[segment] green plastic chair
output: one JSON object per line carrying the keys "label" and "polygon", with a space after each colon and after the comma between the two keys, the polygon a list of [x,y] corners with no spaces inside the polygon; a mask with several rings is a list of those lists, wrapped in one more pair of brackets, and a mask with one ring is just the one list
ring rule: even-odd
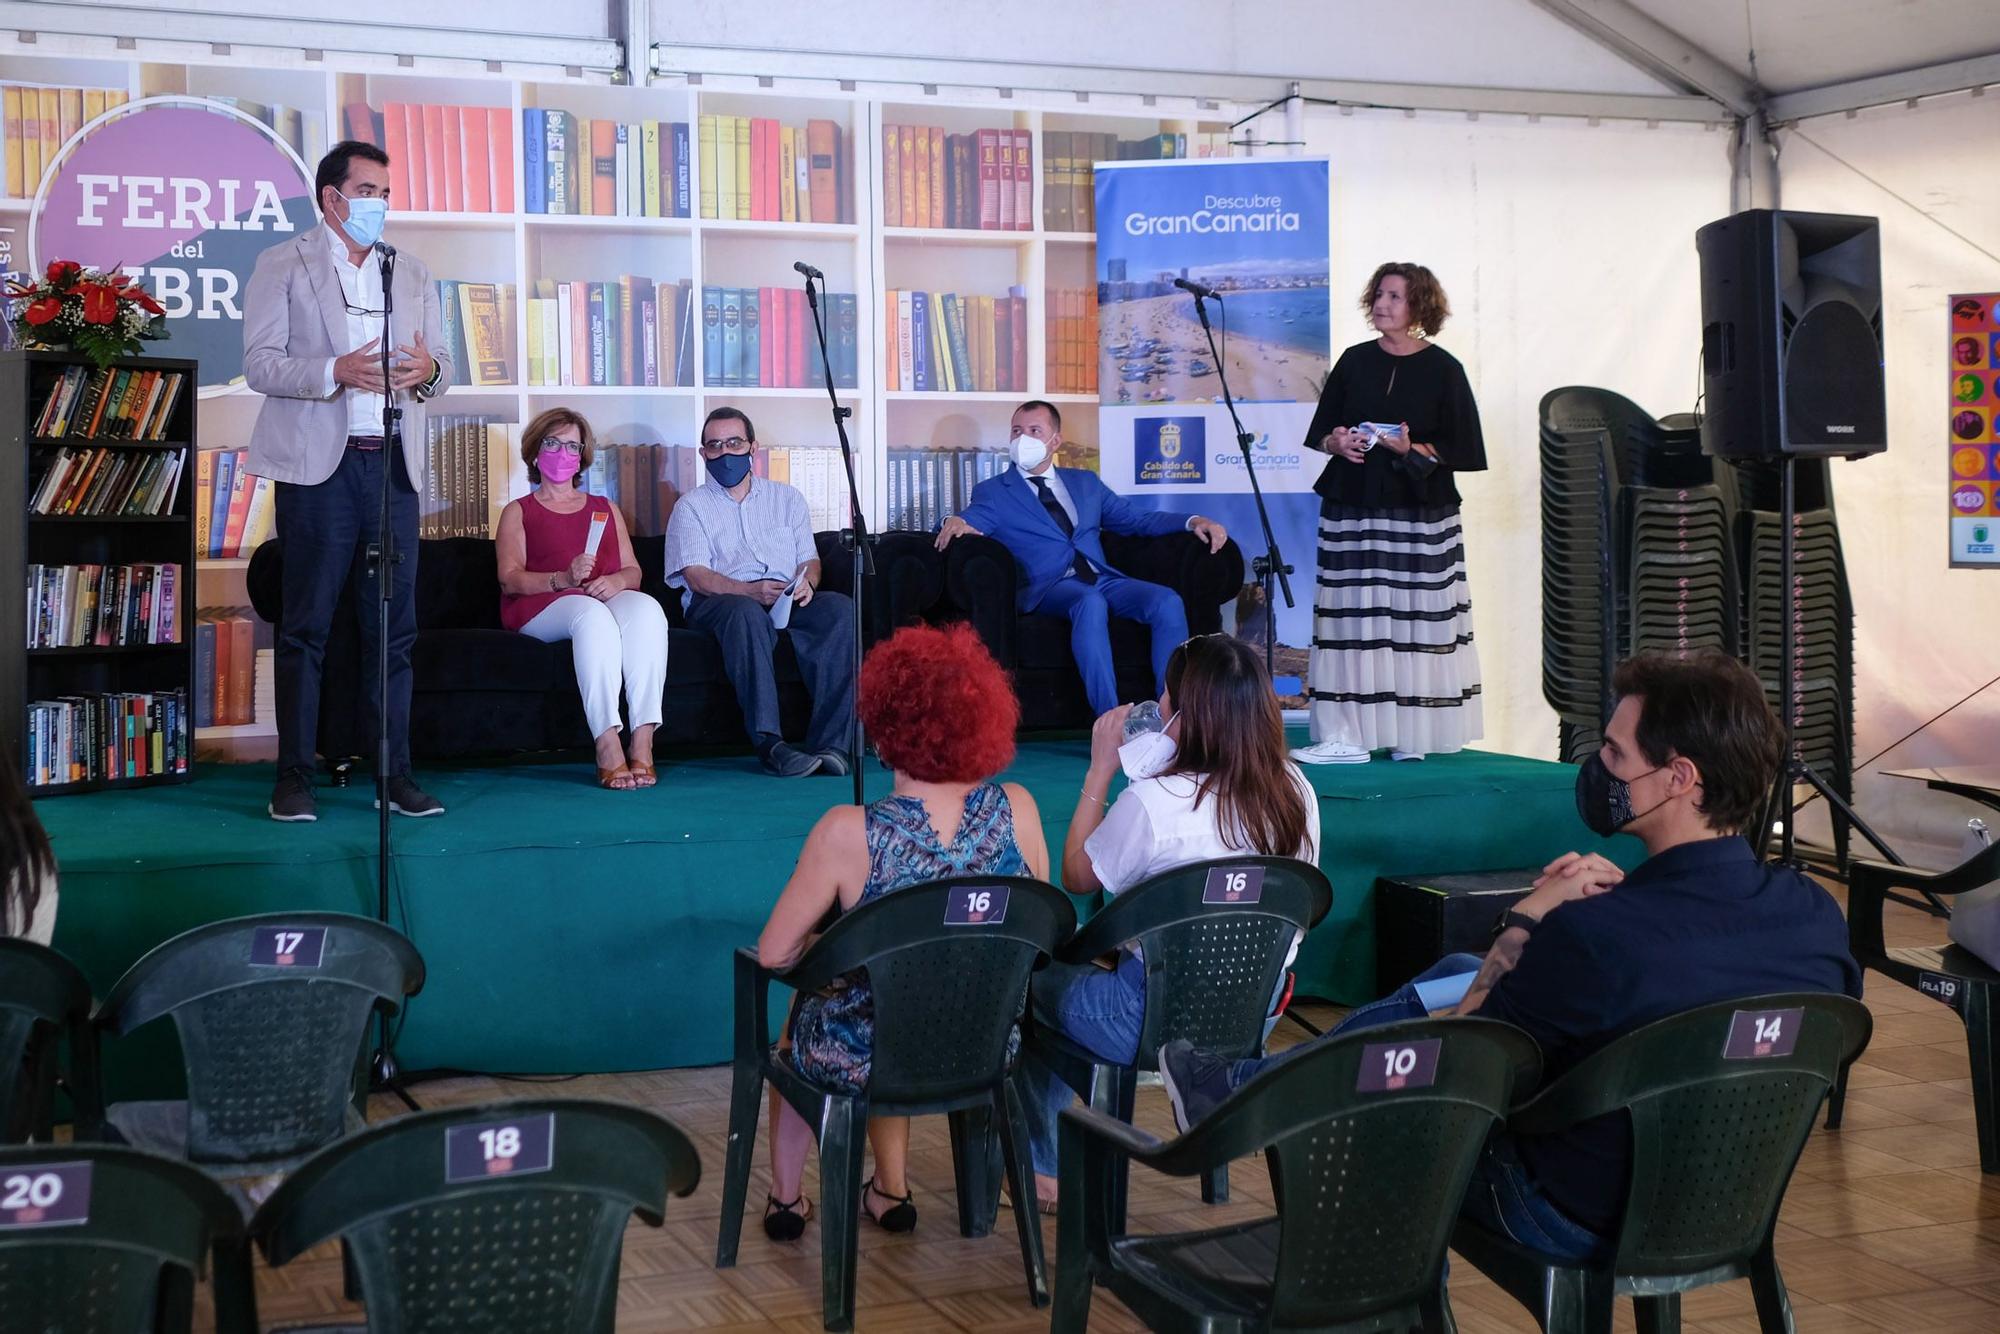
{"label": "green plastic chair", "polygon": [[[93,1139],[100,1133],[103,1114],[96,1031],[90,1024],[92,998],[87,980],[73,963],[52,949],[22,938],[0,938],[0,1144],[52,1140],[56,1092],[59,1082],[70,1095],[77,1139]],[[69,1048],[66,1066],[61,1059],[61,1047]]]}
{"label": "green plastic chair", "polygon": [[[752,950],[737,951],[734,1073],[716,1266],[735,1264],[766,1079],[819,1132],[823,1321],[828,1330],[852,1329],[865,1126],[869,1116],[949,1115],[961,1235],[974,1238],[990,1233],[997,1211],[991,1131],[997,1126],[1009,1182],[1017,1200],[1034,1199],[1022,1092],[1009,1060],[1010,1038],[1024,1005],[1028,977],[1076,928],[1075,912],[1066,895],[1044,882],[1021,877],[969,876],[898,888],[845,913],[784,973],[763,969]],[[771,1042],[767,997],[773,979],[801,991],[815,991],[857,968],[867,968],[875,1012],[870,1084],[854,1096],[806,1080]],[[1048,1303],[1040,1227],[1032,1209],[1014,1210],[1031,1299],[1037,1307]],[[1003,888],[1009,891],[1003,919],[947,926],[956,893]]]}
{"label": "green plastic chair", "polygon": [[[1615,1297],[1632,1296],[1640,1331],[1663,1334],[1679,1329],[1680,1293],[1747,1276],[1764,1334],[1790,1334],[1794,1323],[1772,1242],[1786,1185],[1837,1072],[1866,1046],[1873,1022],[1861,1002],[1839,995],[1798,992],[1714,1004],[1654,1022],[1610,1043],[1511,1114],[1507,1131],[1518,1136],[1550,1135],[1606,1115],[1629,1115],[1633,1145],[1628,1199],[1607,1263],[1558,1261],[1464,1219],[1453,1234],[1452,1248],[1528,1308],[1548,1334],[1611,1331]],[[1764,1055],[1729,1054],[1737,1042],[1756,1039],[1755,1015],[1799,1010],[1794,1047]]]}
{"label": "green plastic chair", "polygon": [[[1860,964],[1953,1008],[1966,1027],[1977,1139],[1982,1173],[2000,1173],[2000,1031],[1995,1028],[1995,1001],[2000,995],[2000,973],[1963,946],[1886,948],[1882,910],[1889,899],[1929,912],[1937,899],[1977,889],[2000,878],[2000,844],[1993,843],[1954,869],[1934,874],[1859,858],[1849,863],[1847,915],[1852,956]],[[1838,1128],[1843,1110],[1848,1072],[1843,1068],[1828,1106],[1827,1126]],[[1910,890],[1929,896],[1929,903],[1915,901],[1896,890]]]}
{"label": "green plastic chair", "polygon": [[[1090,1105],[1128,1123],[1133,1118],[1138,1072],[1156,1070],[1157,1050],[1167,1042],[1183,1038],[1200,1050],[1231,1060],[1260,1055],[1270,1008],[1294,936],[1320,922],[1332,904],[1331,884],[1316,866],[1293,859],[1247,856],[1202,862],[1164,872],[1112,898],[1056,956],[1064,963],[1084,964],[1133,944],[1142,947],[1147,999],[1135,1065],[1107,1063],[1057,1031],[1037,1024],[1029,1032],[1029,1047],[1057,1076]],[[1246,870],[1261,872],[1261,890],[1255,902],[1204,902],[1211,876]],[[1202,1197],[1209,1204],[1228,1199],[1227,1165],[1203,1176]],[[1113,1230],[1123,1230],[1125,1163],[1116,1163]]]}
{"label": "green plastic chair", "polygon": [[[373,919],[323,912],[264,914],[209,923],[164,942],[134,964],[101,1003],[97,1028],[120,1036],[169,1014],[179,1030],[189,1092],[186,1101],[117,1103],[105,1111],[109,1135],[120,1141],[192,1161],[226,1177],[275,1173],[364,1124],[366,1028],[377,1005],[391,1012],[424,984],[424,965],[406,937]],[[304,951],[275,956],[276,932],[300,936]],[[323,933],[318,959],[311,957],[313,933]],[[287,963],[252,961],[260,950]]]}
{"label": "green plastic chair", "polygon": [[631,1213],[656,1227],[663,1223],[667,1194],[685,1197],[697,1189],[700,1161],[688,1136],[666,1118],[631,1105],[579,1099],[536,1099],[415,1113],[370,1128],[313,1155],[290,1174],[256,1213],[249,1230],[271,1266],[280,1267],[331,1238],[342,1240],[355,1295],[366,1307],[366,1324],[288,1327],[285,1334],[327,1334],[331,1331],[487,1330],[507,1334],[612,1334],[623,1237]]}
{"label": "green plastic chair", "polygon": [[[256,1334],[258,1327],[249,1250],[239,1209],[222,1186],[190,1164],[111,1144],[72,1144],[0,1148],[0,1220],[16,1224],[0,1228],[0,1327],[12,1331],[59,1331],[64,1334],[190,1334],[198,1275],[210,1268],[216,1334]],[[45,1210],[46,1226],[20,1226],[14,1203],[25,1200]],[[75,1206],[80,1194],[86,1203],[81,1221],[62,1221],[59,1214]],[[77,1167],[88,1167],[88,1182],[77,1180]]]}
{"label": "green plastic chair", "polygon": [[[1447,1240],[1481,1148],[1510,1105],[1516,1087],[1533,1085],[1541,1062],[1533,1040],[1507,1024],[1473,1018],[1416,1020],[1367,1029],[1318,1042],[1262,1072],[1173,1142],[1163,1142],[1093,1108],[1068,1108],[1060,1121],[1060,1194],[1053,1334],[1083,1334],[1095,1283],[1110,1289],[1151,1329],[1180,1331],[1305,1330],[1331,1331],[1450,1330],[1442,1278]],[[1266,1156],[1279,1211],[1275,1217],[1201,1231],[1128,1237],[1114,1221],[1115,1166],[1128,1160],[1172,1176],[1195,1176],[1260,1149]]]}

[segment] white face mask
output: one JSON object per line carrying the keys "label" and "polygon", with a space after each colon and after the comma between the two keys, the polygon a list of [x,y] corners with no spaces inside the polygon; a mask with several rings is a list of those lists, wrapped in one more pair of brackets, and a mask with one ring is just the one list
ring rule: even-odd
{"label": "white face mask", "polygon": [[1050,450],[1046,441],[1025,434],[1013,438],[1010,442],[1010,452],[1015,463],[1025,471],[1032,471],[1041,466],[1048,457]]}
{"label": "white face mask", "polygon": [[[1171,766],[1177,754],[1177,742],[1164,728],[1160,730],[1146,732],[1134,737],[1119,748],[1120,765],[1129,780],[1138,780],[1153,777]],[[1166,721],[1169,728],[1177,717],[1178,712]]]}

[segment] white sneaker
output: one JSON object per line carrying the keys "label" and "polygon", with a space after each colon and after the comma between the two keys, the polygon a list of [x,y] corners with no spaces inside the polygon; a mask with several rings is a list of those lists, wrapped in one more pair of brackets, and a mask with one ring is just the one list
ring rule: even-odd
{"label": "white sneaker", "polygon": [[1323,741],[1306,747],[1295,749],[1290,752],[1292,758],[1303,764],[1358,764],[1370,762],[1371,752],[1367,749],[1359,746],[1333,741]]}
{"label": "white sneaker", "polygon": [[1390,760],[1397,762],[1422,761],[1426,755],[1421,752],[1411,752],[1397,748],[1390,751]]}

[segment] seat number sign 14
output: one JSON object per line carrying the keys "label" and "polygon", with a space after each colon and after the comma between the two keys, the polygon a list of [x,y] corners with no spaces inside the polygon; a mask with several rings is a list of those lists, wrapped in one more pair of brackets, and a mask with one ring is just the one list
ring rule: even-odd
{"label": "seat number sign 14", "polygon": [[1217,867],[1210,870],[1205,883],[1202,901],[1205,905],[1230,904],[1257,904],[1260,900],[1265,868],[1254,866]]}
{"label": "seat number sign 14", "polygon": [[1390,1092],[1429,1087],[1435,1083],[1442,1039],[1433,1038],[1413,1042],[1367,1044],[1362,1049],[1356,1092]]}
{"label": "seat number sign 14", "polygon": [[943,924],[947,926],[990,925],[1004,923],[1010,894],[1009,886],[1000,884],[981,886],[953,886],[949,892]]}
{"label": "seat number sign 14", "polygon": [[554,1112],[519,1119],[476,1123],[447,1128],[445,1135],[445,1181],[453,1184],[549,1171],[553,1163]]}
{"label": "seat number sign 14", "polygon": [[84,1224],[88,1222],[93,1164],[86,1162],[41,1163],[0,1170],[0,1231]]}
{"label": "seat number sign 14", "polygon": [[1803,1018],[1802,1007],[1771,1010],[1739,1010],[1734,1012],[1723,1054],[1725,1060],[1739,1060],[1789,1056],[1795,1048]]}
{"label": "seat number sign 14", "polygon": [[250,961],[252,966],[315,969],[322,965],[327,928],[319,926],[268,926],[257,928],[253,937]]}

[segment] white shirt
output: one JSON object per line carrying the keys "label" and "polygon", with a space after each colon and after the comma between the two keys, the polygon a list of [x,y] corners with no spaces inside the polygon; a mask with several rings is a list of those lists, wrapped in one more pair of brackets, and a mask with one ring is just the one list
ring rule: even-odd
{"label": "white shirt", "polygon": [[1039,497],[1038,482],[1045,482],[1061,507],[1074,525],[1077,519],[1077,507],[1056,467],[1050,466],[1042,474],[1035,474],[1015,463],[1015,468]]}
{"label": "white shirt", "polygon": [[4,897],[5,907],[0,913],[0,936],[6,935],[8,930],[19,927],[17,934],[22,938],[46,946],[51,944],[57,909],[57,873],[52,865],[45,868],[38,888],[36,905],[28,921],[24,924],[12,921],[16,906],[12,898],[13,886],[0,887],[0,897]]}
{"label": "white shirt", "polygon": [[[346,325],[350,352],[383,335],[384,319],[380,314],[360,315],[357,310],[380,312],[384,306],[380,266],[372,252],[358,267],[350,262],[348,244],[330,219],[322,226],[346,304]],[[381,437],[384,404],[382,395],[346,388],[349,436]],[[331,398],[335,392],[334,359],[328,359],[323,381],[325,396]]]}
{"label": "white shirt", "polygon": [[[1218,802],[1212,793],[1204,797],[1197,809],[1194,800],[1200,789],[1201,775],[1177,774],[1132,781],[1111,806],[1101,824],[1086,840],[1084,851],[1107,896],[1113,896],[1169,869],[1198,862],[1253,854],[1245,846],[1226,843],[1217,822]],[[1287,763],[1286,768],[1305,802],[1306,838],[1296,855],[1299,860],[1318,865],[1320,822],[1318,796],[1297,765]],[[1298,945],[1296,938],[1286,958],[1288,968],[1296,957]]]}
{"label": "white shirt", "polygon": [[750,488],[740,502],[711,477],[678,499],[670,515],[664,542],[664,567],[668,586],[682,590],[684,607],[691,604],[693,595],[682,572],[690,565],[703,566],[725,577],[746,582],[768,579],[788,580],[804,563],[818,558],[808,502],[797,488],[752,475]]}

